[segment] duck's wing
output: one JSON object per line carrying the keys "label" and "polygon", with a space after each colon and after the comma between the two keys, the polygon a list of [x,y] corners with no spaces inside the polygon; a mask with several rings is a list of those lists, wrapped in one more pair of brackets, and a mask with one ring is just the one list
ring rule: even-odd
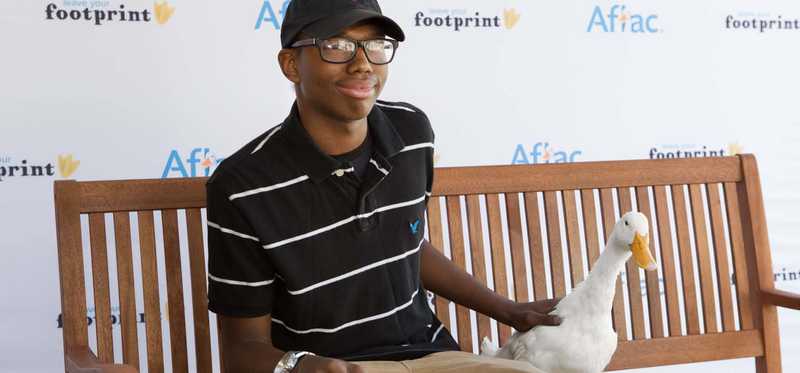
{"label": "duck's wing", "polygon": [[609,364],[612,357],[617,347],[617,343],[618,337],[616,332],[611,333],[603,345],[606,347],[601,361],[599,364],[603,369]]}
{"label": "duck's wing", "polygon": [[515,360],[519,360],[530,361],[535,351],[537,337],[534,328],[524,333],[517,334],[517,337],[509,341],[508,348],[512,358]]}
{"label": "duck's wing", "polygon": [[481,346],[481,355],[491,357],[507,359],[514,359],[511,350],[511,346],[515,345],[518,342],[516,342],[521,334],[515,331],[510,337],[507,342],[502,348],[498,348],[496,344],[490,341],[488,337],[484,337]]}
{"label": "duck's wing", "polygon": [[481,346],[481,350],[480,355],[490,357],[497,357],[499,349],[494,343],[492,343],[488,336],[485,336],[482,341]]}

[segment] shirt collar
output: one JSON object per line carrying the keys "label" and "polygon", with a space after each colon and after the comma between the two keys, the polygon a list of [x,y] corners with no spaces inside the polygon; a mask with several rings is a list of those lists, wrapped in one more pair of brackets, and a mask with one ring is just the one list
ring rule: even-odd
{"label": "shirt collar", "polygon": [[[299,111],[295,101],[288,117],[284,120],[283,125],[293,146],[295,152],[293,156],[305,171],[312,181],[319,182],[330,176],[340,166],[340,162],[323,152],[314,142],[300,122]],[[377,105],[374,105],[367,117],[369,131],[372,138],[374,151],[387,159],[397,154],[405,147],[405,143],[390,119]]]}

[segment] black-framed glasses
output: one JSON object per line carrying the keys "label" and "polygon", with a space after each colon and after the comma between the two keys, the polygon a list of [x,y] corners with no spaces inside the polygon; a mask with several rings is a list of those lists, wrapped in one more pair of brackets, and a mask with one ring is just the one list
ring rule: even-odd
{"label": "black-framed glasses", "polygon": [[325,39],[320,39],[316,38],[300,40],[290,46],[294,48],[309,46],[317,46],[321,57],[325,62],[340,64],[349,62],[355,58],[359,47],[364,49],[367,60],[371,63],[377,65],[384,65],[390,63],[393,59],[399,44],[398,40],[380,38],[376,39],[362,40],[356,40],[340,37]]}

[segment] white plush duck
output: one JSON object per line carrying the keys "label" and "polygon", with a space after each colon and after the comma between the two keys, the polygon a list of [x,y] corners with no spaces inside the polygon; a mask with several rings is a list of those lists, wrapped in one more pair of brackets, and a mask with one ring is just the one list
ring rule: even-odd
{"label": "white plush duck", "polygon": [[482,343],[482,355],[527,361],[536,367],[549,373],[587,373],[602,372],[610,360],[617,346],[617,333],[612,329],[611,314],[617,276],[624,267],[627,260],[632,256],[638,266],[647,270],[656,270],[656,264],[649,250],[648,227],[648,220],[643,214],[636,212],[628,212],[616,224],[605,248],[585,280],[559,302],[551,314],[557,315],[563,320],[560,326],[538,326],[524,333],[514,333],[505,346],[499,350],[485,337]]}

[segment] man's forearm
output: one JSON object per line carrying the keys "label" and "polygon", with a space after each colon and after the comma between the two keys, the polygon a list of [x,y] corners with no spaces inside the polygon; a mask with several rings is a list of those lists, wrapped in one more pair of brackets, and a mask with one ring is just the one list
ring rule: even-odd
{"label": "man's forearm", "polygon": [[238,372],[269,373],[274,372],[276,366],[283,356],[285,352],[277,349],[269,343],[261,341],[247,341],[238,343],[226,351],[224,358],[224,364],[227,372],[238,373]]}
{"label": "man's forearm", "polygon": [[487,315],[497,320],[508,324],[510,318],[509,311],[514,302],[494,292],[478,281],[443,255],[426,240],[424,240],[421,251],[421,278],[426,289],[431,291],[438,295],[453,301],[461,305]]}

